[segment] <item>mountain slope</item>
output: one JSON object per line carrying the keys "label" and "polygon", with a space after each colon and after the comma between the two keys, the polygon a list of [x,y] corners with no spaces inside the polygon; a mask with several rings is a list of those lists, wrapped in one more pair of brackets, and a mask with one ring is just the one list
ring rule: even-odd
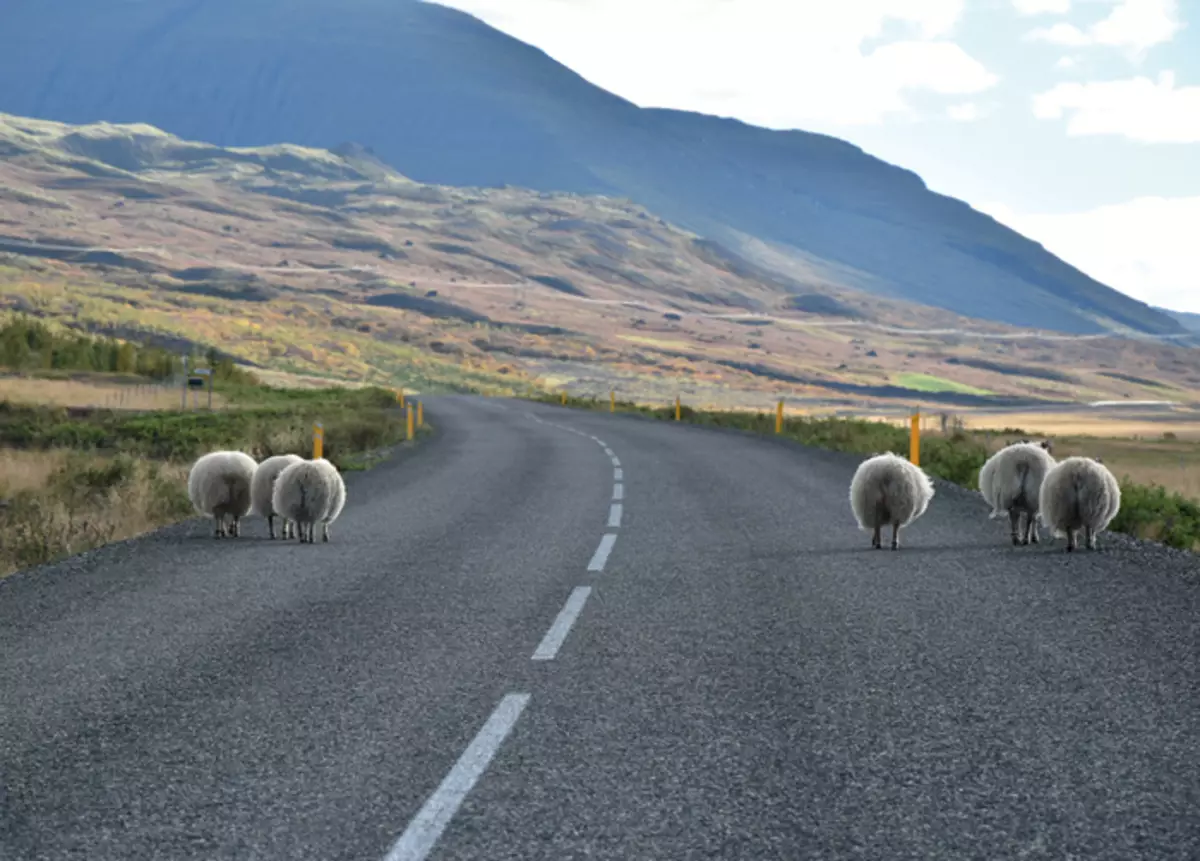
{"label": "mountain slope", "polygon": [[999,322],[1082,333],[1124,328],[1153,333],[1179,333],[1178,321],[1094,281],[1026,239],[957,201],[929,192],[917,175],[879,161],[843,141],[807,133],[766,131],[730,121],[673,111],[642,110],[593,86],[541,53],[459,12],[409,0],[62,0],[10,0],[0,8],[0,111],[77,122],[147,122],[178,135],[225,145],[264,145],[284,141],[325,148],[352,139],[417,181],[456,185],[501,185],[625,196],[691,230],[720,240],[776,268]]}

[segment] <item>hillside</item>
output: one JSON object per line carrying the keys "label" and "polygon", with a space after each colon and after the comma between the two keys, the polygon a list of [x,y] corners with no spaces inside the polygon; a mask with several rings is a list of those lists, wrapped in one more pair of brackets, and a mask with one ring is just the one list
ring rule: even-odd
{"label": "hillside", "polygon": [[1076,333],[1122,330],[1180,333],[1178,321],[1098,283],[964,203],[928,192],[920,178],[836,139],[800,132],[773,132],[714,118],[672,111],[642,110],[591,85],[543,54],[461,13],[415,0],[193,0],[62,0],[53,4],[17,0],[0,5],[0,111],[74,122],[147,122],[187,138],[227,145],[271,145],[282,141],[323,148],[354,140],[415,181],[460,186],[510,186],[623,196],[786,277],[791,291],[805,293],[813,285],[839,285],[941,308],[970,317]]}
{"label": "hillside", "polygon": [[149,126],[78,126],[0,114],[0,306],[169,347],[207,346],[261,370],[425,389],[517,390],[547,383],[581,393],[619,392],[665,402],[682,393],[692,403],[765,405],[784,395],[794,403],[833,406],[892,402],[994,407],[1120,398],[1192,401],[1200,384],[1190,350],[1147,339],[1045,335],[825,285],[794,293],[795,285],[622,199],[523,190],[443,187],[413,182],[353,145],[334,152],[287,145],[233,149],[180,139]]}

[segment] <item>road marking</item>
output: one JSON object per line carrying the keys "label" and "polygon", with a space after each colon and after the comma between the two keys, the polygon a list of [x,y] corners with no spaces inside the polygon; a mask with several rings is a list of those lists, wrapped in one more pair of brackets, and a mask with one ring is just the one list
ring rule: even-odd
{"label": "road marking", "polygon": [[612,449],[608,447],[604,447],[604,453],[610,457],[614,456],[614,453]]}
{"label": "road marking", "polygon": [[386,857],[384,861],[423,861],[432,850],[467,795],[481,776],[529,702],[530,694],[520,693],[505,696],[439,786],[421,808]]}
{"label": "road marking", "polygon": [[619,467],[621,464],[620,460],[614,455],[611,460],[614,467]]}
{"label": "road marking", "polygon": [[612,503],[610,507],[610,512],[607,526],[614,528],[620,527],[623,511],[623,505],[620,503]]}
{"label": "road marking", "polygon": [[571,628],[580,614],[591,591],[591,587],[583,586],[574,589],[550,628],[533,654],[532,660],[539,661],[553,660],[556,656]]}
{"label": "road marking", "polygon": [[614,481],[618,482],[623,481],[623,469],[619,468],[614,468]]}
{"label": "road marking", "polygon": [[622,500],[624,495],[623,488],[623,484],[619,483],[614,484],[612,500]]}
{"label": "road marking", "polygon": [[616,534],[606,533],[602,538],[598,547],[588,566],[588,572],[594,572],[603,571],[610,554],[617,538]]}

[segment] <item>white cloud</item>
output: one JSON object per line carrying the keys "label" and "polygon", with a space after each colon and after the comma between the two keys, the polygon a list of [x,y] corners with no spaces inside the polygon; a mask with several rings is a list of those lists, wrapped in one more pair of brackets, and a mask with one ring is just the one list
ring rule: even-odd
{"label": "white cloud", "polygon": [[1055,63],[1055,67],[1062,69],[1070,69],[1077,66],[1078,62],[1074,57],[1064,56]]}
{"label": "white cloud", "polygon": [[1013,4],[1018,14],[1025,16],[1033,16],[1043,14],[1066,14],[1070,9],[1071,4],[1070,0],[1013,0]]}
{"label": "white cloud", "polygon": [[977,207],[1041,245],[1104,284],[1146,302],[1175,310],[1200,312],[1200,243],[1196,242],[1195,225],[1200,223],[1200,197],[1143,197],[1119,204],[1104,206],[1084,212],[1061,214],[1020,214],[999,203]]}
{"label": "white cloud", "polygon": [[947,107],[947,115],[953,120],[960,122],[972,122],[983,118],[984,112],[977,103],[971,102],[954,104]]}
{"label": "white cloud", "polygon": [[[826,128],[880,123],[890,114],[911,113],[906,94],[917,89],[945,95],[970,95],[993,87],[999,78],[950,39],[961,17],[965,0],[913,0],[900,4],[886,0],[856,0],[846,3],[783,2],[768,0],[442,0],[543,49],[591,81],[642,106],[673,107],[723,115],[734,113],[745,121],[774,128]],[[900,39],[867,50],[863,45],[880,37],[887,23],[897,23],[907,31]]]}
{"label": "white cloud", "polygon": [[1185,27],[1180,18],[1178,0],[1119,0],[1108,16],[1091,25],[1086,31],[1073,24],[1061,22],[1047,28],[1038,28],[1027,34],[1026,39],[1070,46],[1100,45],[1124,49],[1134,58],[1138,58],[1150,48],[1171,41]]}
{"label": "white cloud", "polygon": [[1163,71],[1156,83],[1145,77],[1113,81],[1080,83],[1076,82],[1060,83],[1052,89],[1033,96],[1033,114],[1040,119],[1058,119],[1068,116],[1067,133],[1072,136],[1117,135],[1143,142],[1166,143],[1200,143],[1200,86],[1175,87],[1174,74]]}

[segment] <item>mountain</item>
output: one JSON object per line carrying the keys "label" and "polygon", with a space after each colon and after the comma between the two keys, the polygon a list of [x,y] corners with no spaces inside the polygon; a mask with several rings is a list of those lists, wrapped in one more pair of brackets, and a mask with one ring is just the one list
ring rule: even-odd
{"label": "mountain", "polygon": [[1200,333],[1200,313],[1184,312],[1158,308],[1162,312],[1178,320],[1184,328],[1190,331]]}
{"label": "mountain", "polygon": [[0,111],[72,122],[146,122],[183,137],[226,145],[258,146],[283,142],[331,148],[352,140],[416,181],[461,186],[503,186],[627,197],[683,227],[715,240],[797,282],[798,293],[811,284],[838,284],[993,321],[1081,334],[1112,330],[1175,335],[1184,331],[1177,320],[1095,281],[1013,231],[957,200],[930,192],[917,175],[867,155],[844,141],[809,133],[767,131],[734,121],[675,111],[641,109],[596,87],[540,52],[458,11],[413,0],[8,0],[0,6]]}

